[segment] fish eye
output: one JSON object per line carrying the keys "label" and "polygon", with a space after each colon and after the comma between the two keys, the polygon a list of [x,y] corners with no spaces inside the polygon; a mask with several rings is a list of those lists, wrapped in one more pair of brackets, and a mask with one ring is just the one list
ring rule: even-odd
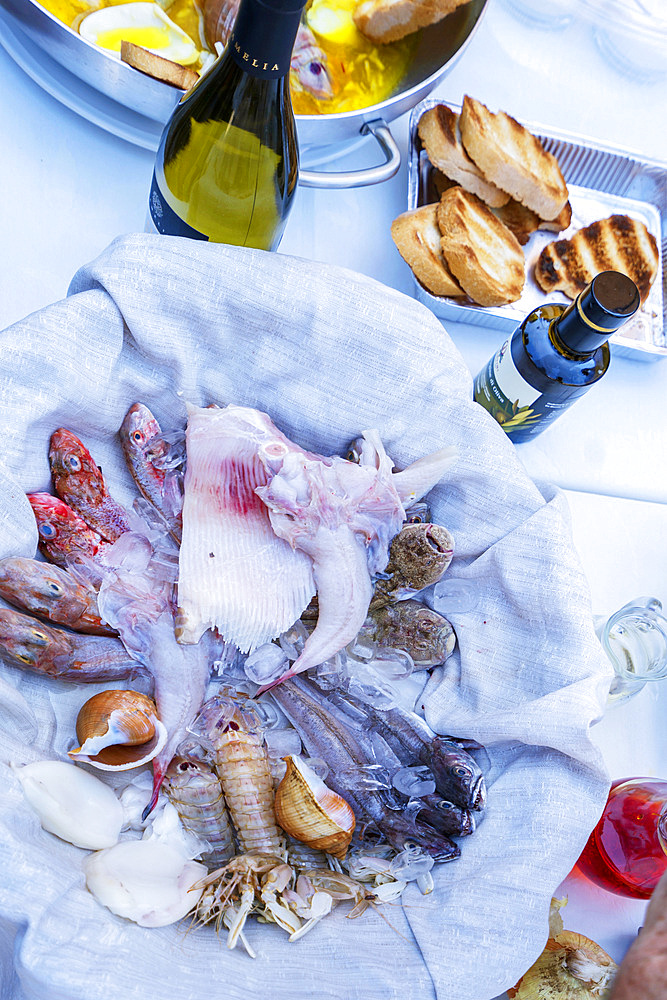
{"label": "fish eye", "polygon": [[424,517],[416,512],[410,516],[407,520],[407,524],[415,524],[424,523]]}
{"label": "fish eye", "polygon": [[36,629],[30,629],[31,634],[40,644],[44,644],[48,641],[48,637],[42,632]]}
{"label": "fish eye", "polygon": [[346,460],[347,460],[356,464],[359,464],[360,457],[358,451],[354,448],[350,448],[347,452],[345,456]]}
{"label": "fish eye", "polygon": [[57,530],[54,525],[49,522],[43,522],[38,529],[39,533],[43,538],[47,539],[51,539],[55,538],[57,534]]}
{"label": "fish eye", "polygon": [[68,454],[64,459],[64,465],[72,472],[77,472],[81,471],[82,464],[78,456],[72,454]]}
{"label": "fish eye", "polygon": [[63,589],[60,584],[55,581],[48,581],[47,587],[51,595],[58,597],[63,596]]}
{"label": "fish eye", "polygon": [[18,654],[17,652],[16,656],[20,661],[27,664],[32,664],[33,660],[29,655],[25,654]]}
{"label": "fish eye", "polygon": [[463,765],[456,765],[453,769],[453,773],[458,777],[464,777],[469,773],[467,768]]}
{"label": "fish eye", "polygon": [[132,432],[131,437],[134,442],[139,445],[143,443],[143,435],[140,430],[136,430]]}
{"label": "fish eye", "polygon": [[439,809],[442,811],[452,811],[455,807],[453,803],[446,800],[441,800],[439,803]]}

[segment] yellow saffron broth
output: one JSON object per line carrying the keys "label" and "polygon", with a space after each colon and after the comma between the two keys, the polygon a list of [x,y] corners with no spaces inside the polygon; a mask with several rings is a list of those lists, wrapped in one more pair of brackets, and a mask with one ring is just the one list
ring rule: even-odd
{"label": "yellow saffron broth", "polygon": [[301,87],[294,71],[291,76],[292,101],[295,113],[305,115],[335,113],[359,110],[387,99],[397,90],[413,59],[418,41],[418,35],[414,34],[394,43],[376,45],[359,32],[354,23],[352,15],[360,0],[312,0],[306,10],[305,20],[326,57],[326,68],[331,82],[333,94],[331,98],[316,98]]}
{"label": "yellow saffron broth", "polygon": [[[377,45],[369,41],[356,28],[351,15],[360,0],[311,0],[306,10],[305,21],[313,33],[316,45],[322,49],[333,94],[331,98],[318,98],[302,88],[296,73],[291,74],[292,101],[295,113],[305,115],[327,114],[358,110],[385,100],[397,90],[413,59],[418,39],[417,34],[387,45]],[[195,0],[174,0],[159,4],[170,19],[186,32],[200,50],[205,51],[202,18]],[[84,14],[103,7],[121,6],[131,0],[99,0],[90,4],[84,0],[40,0],[41,5],[76,31]],[[152,46],[148,32],[143,38],[137,30],[132,33],[117,29],[118,39],[112,40],[119,43],[121,37],[148,48]]]}

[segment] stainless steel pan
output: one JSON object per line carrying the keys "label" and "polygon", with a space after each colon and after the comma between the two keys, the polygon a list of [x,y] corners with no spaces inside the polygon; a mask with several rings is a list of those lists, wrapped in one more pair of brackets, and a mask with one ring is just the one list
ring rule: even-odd
{"label": "stainless steel pan", "polygon": [[[327,115],[297,116],[298,135],[301,146],[322,147],[348,142],[364,134],[372,134],[380,146],[385,160],[381,165],[363,170],[338,173],[300,171],[300,183],[305,186],[334,187],[359,186],[381,182],[396,173],[400,165],[400,153],[387,124],[405,113],[427,96],[446,74],[464,50],[480,20],[489,0],[471,0],[436,25],[422,31],[415,57],[399,91],[387,100],[359,111]],[[140,73],[84,39],[33,0],[0,0],[0,5],[33,44],[89,86],[124,106],[147,118],[164,124],[181,95],[180,91]]]}

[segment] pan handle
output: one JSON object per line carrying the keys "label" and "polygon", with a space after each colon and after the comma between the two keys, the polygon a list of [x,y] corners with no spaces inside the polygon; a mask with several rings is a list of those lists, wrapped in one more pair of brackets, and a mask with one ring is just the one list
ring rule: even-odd
{"label": "pan handle", "polygon": [[339,189],[365,186],[383,182],[396,174],[401,165],[401,153],[385,121],[378,119],[364,124],[360,130],[362,135],[372,134],[384,153],[385,163],[371,167],[352,171],[331,172],[309,171],[303,170],[299,172],[299,184],[304,187],[331,188]]}

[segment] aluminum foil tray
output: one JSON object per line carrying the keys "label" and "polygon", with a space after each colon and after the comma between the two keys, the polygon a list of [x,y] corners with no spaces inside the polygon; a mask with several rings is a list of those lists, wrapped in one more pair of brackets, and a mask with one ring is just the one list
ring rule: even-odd
{"label": "aluminum foil tray", "polygon": [[[502,307],[485,308],[469,300],[434,296],[415,279],[417,299],[426,305],[441,319],[478,325],[511,332],[532,309],[545,302],[571,301],[560,292],[545,294],[533,278],[534,265],[544,246],[555,239],[569,238],[577,229],[615,213],[626,214],[641,220],[657,240],[660,258],[658,274],[646,301],[630,323],[609,340],[614,354],[645,361],[654,361],[667,356],[665,266],[667,255],[667,164],[639,157],[636,153],[592,143],[583,137],[548,129],[538,124],[522,122],[540,140],[546,149],[556,156],[568,186],[573,213],[571,226],[560,234],[544,231],[534,232],[523,249],[526,260],[526,283],[520,300]],[[458,113],[461,106],[428,98],[413,108],[410,120],[410,152],[408,170],[408,210],[438,200],[430,178],[432,168],[417,131],[419,119],[425,111],[439,104],[445,104]]]}

